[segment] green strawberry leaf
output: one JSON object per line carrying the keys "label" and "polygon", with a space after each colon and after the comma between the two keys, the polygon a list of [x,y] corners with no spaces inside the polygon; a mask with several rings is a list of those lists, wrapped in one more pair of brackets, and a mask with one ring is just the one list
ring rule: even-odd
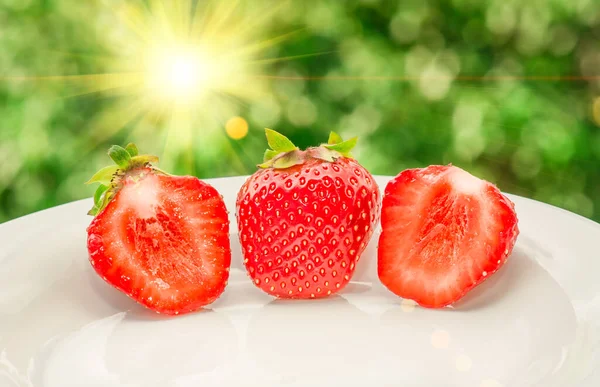
{"label": "green strawberry leaf", "polygon": [[108,190],[109,186],[107,185],[100,185],[97,189],[94,195],[94,203],[97,205],[102,197],[103,194]]}
{"label": "green strawberry leaf", "polygon": [[351,150],[356,146],[358,139],[358,137],[354,137],[350,139],[339,143],[333,144],[328,144],[324,145],[324,147],[330,150],[336,151],[343,155],[347,157],[351,157]]}
{"label": "green strawberry leaf", "polygon": [[109,186],[103,184],[99,186],[95,192],[94,197],[94,205],[92,209],[88,212],[88,215],[93,215],[93,216],[97,215],[100,211],[105,205],[106,201],[107,191],[109,188]]}
{"label": "green strawberry leaf", "polygon": [[106,186],[110,185],[112,179],[114,175],[120,168],[116,165],[111,165],[101,169],[92,176],[85,184],[99,183]]}
{"label": "green strawberry leaf", "polygon": [[96,190],[95,199],[98,198],[97,202],[94,206],[88,213],[88,215],[92,215],[94,216],[101,212],[109,203],[115,195],[114,187],[108,187],[104,192],[99,194],[100,189]]}
{"label": "green strawberry leaf", "polygon": [[329,144],[331,145],[336,144],[344,142],[343,141],[342,137],[336,133],[332,131],[329,136],[328,143]]}
{"label": "green strawberry leaf", "polygon": [[125,169],[128,167],[131,160],[131,156],[129,152],[122,147],[117,145],[114,145],[109,148],[108,155],[120,168]]}
{"label": "green strawberry leaf", "polygon": [[264,154],[263,161],[264,162],[266,162],[272,159],[276,156],[280,154],[282,152],[274,151],[276,150],[267,149]]}
{"label": "green strawberry leaf", "polygon": [[134,157],[138,155],[139,154],[138,149],[136,145],[132,143],[129,143],[125,148],[131,157]]}
{"label": "green strawberry leaf", "polygon": [[99,210],[99,209],[95,204],[94,207],[88,211],[87,215],[96,216],[98,214]]}
{"label": "green strawberry leaf", "polygon": [[268,143],[272,150],[276,151],[280,153],[285,152],[290,152],[298,149],[287,137],[273,130],[269,129],[265,129],[265,132]]}

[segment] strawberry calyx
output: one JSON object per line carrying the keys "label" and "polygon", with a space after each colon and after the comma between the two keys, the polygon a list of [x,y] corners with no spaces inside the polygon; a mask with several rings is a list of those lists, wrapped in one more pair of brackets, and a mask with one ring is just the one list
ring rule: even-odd
{"label": "strawberry calyx", "polygon": [[115,164],[102,168],[91,177],[85,184],[100,183],[94,195],[94,205],[88,214],[94,216],[101,212],[108,204],[120,189],[124,178],[129,177],[136,179],[143,177],[144,172],[136,173],[149,167],[153,172],[161,174],[168,174],[152,165],[158,162],[158,157],[151,155],[140,155],[138,150],[134,143],[130,143],[124,148],[117,145],[111,146],[108,151],[108,156],[112,159]]}
{"label": "strawberry calyx", "polygon": [[354,137],[345,141],[336,132],[331,132],[329,136],[328,142],[317,147],[310,147],[305,150],[301,150],[295,145],[285,136],[271,129],[265,129],[266,138],[270,148],[265,151],[264,156],[263,163],[258,165],[259,168],[268,169],[266,168],[283,169],[302,164],[311,159],[320,159],[325,161],[332,162],[343,157],[352,158],[351,150],[356,146],[358,138]]}

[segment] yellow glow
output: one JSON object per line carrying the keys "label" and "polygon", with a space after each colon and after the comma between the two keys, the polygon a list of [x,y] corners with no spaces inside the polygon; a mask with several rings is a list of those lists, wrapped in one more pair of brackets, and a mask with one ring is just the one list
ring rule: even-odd
{"label": "yellow glow", "polygon": [[235,116],[228,120],[226,124],[226,132],[229,137],[235,140],[238,140],[243,138],[247,135],[249,127],[247,122],[244,118]]}
{"label": "yellow glow", "polygon": [[149,82],[151,86],[163,89],[171,94],[187,94],[191,92],[199,85],[201,76],[206,77],[207,70],[204,62],[200,59],[186,53],[174,53],[158,59],[153,65],[148,74]]}
{"label": "yellow glow", "polygon": [[218,89],[222,80],[221,76],[223,68],[219,66],[215,59],[197,49],[181,47],[174,48],[152,48],[147,56],[146,63],[145,82],[149,92],[155,97],[155,102],[174,101],[181,103],[190,103],[197,102],[201,97],[205,97],[208,92],[214,89]]}
{"label": "yellow glow", "polygon": [[[266,55],[267,50],[296,35],[299,31],[288,31],[278,36],[270,36],[269,28],[276,27],[277,13],[288,12],[289,1],[266,0],[101,0],[107,6],[102,16],[110,27],[103,34],[108,53],[95,58],[97,66],[103,68],[102,72],[93,74],[16,77],[17,79],[64,83],[65,98],[97,93],[116,98],[107,98],[106,108],[87,122],[84,129],[88,136],[80,136],[80,143],[76,147],[87,153],[111,137],[127,130],[126,140],[142,144],[164,139],[164,149],[158,153],[164,170],[172,170],[175,162],[186,162],[187,173],[192,173],[197,163],[196,157],[214,157],[209,151],[217,148],[212,145],[226,135],[235,140],[243,139],[248,134],[248,121],[238,116],[243,107],[252,105],[255,100],[273,98],[269,89],[271,81],[268,68],[271,64],[324,53],[277,57]],[[241,172],[246,172],[244,163],[239,157]],[[207,146],[201,153],[197,151],[202,144]]]}
{"label": "yellow glow", "polygon": [[227,135],[234,139],[241,139],[248,134],[248,123],[238,115],[242,106],[267,95],[269,80],[258,75],[265,73],[263,67],[280,60],[289,60],[294,58],[274,58],[262,56],[266,50],[292,36],[289,32],[281,36],[269,37],[269,22],[286,2],[256,2],[249,0],[251,6],[242,5],[242,0],[209,0],[198,2],[191,0],[161,0],[129,1],[105,0],[111,15],[115,17],[111,22],[115,27],[106,32],[106,46],[111,48],[112,55],[97,58],[106,71],[98,74],[40,77],[34,78],[63,82],[73,87],[69,97],[98,92],[115,96],[114,103],[88,124],[87,130],[94,141],[82,137],[82,145],[100,143],[127,127],[130,131],[129,141],[141,142],[150,136],[166,139],[165,147],[161,156],[163,167],[169,170],[169,163],[183,155],[193,166],[192,155],[205,154],[193,151],[196,135],[202,135],[202,144],[209,144],[225,134],[221,129],[225,126]]}

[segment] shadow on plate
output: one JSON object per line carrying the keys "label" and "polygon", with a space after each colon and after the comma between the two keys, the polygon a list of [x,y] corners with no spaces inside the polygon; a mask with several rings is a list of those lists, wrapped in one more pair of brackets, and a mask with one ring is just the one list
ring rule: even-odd
{"label": "shadow on plate", "polygon": [[349,373],[364,371],[372,355],[374,343],[370,336],[376,329],[373,319],[367,314],[358,309],[339,296],[335,296],[314,300],[275,300],[254,312],[249,321],[246,335],[247,351],[256,367],[256,375],[267,380],[267,385],[323,385],[328,380],[337,385],[342,380],[346,380]]}
{"label": "shadow on plate", "polygon": [[176,383],[180,379],[200,377],[217,369],[236,357],[238,337],[235,329],[227,315],[208,310],[202,313],[180,316],[176,319],[151,320],[139,317],[136,313],[123,312],[93,322],[72,333],[58,337],[46,346],[35,359],[32,380],[34,386],[57,387],[104,386],[108,387],[131,386],[160,387]]}
{"label": "shadow on plate", "polygon": [[[380,316],[381,337],[386,339],[379,345],[383,363],[390,362],[404,365],[412,376],[433,383],[452,385],[478,385],[484,380],[494,380],[505,386],[550,386],[554,373],[559,370],[579,328],[575,311],[568,296],[556,281],[535,260],[520,249],[516,249],[505,266],[493,276],[474,290],[452,309],[434,310],[404,305],[392,307]],[[428,374],[428,369],[435,369],[444,379],[436,380]],[[410,348],[410,350],[398,350],[398,348]]]}
{"label": "shadow on plate", "polygon": [[532,258],[526,255],[525,251],[517,247],[513,252],[504,266],[478,286],[473,289],[462,299],[454,305],[451,309],[458,311],[467,311],[484,308],[489,308],[506,298],[514,295],[518,292],[526,290],[531,282],[531,276],[539,276],[541,270],[548,276],[550,275]]}
{"label": "shadow on plate", "polygon": [[[90,264],[85,272],[89,285],[97,298],[96,303],[99,302],[103,303],[115,312],[132,311],[139,315],[149,314],[147,315],[155,314],[132,299],[105,281],[94,271]],[[98,307],[95,304],[93,308]]]}

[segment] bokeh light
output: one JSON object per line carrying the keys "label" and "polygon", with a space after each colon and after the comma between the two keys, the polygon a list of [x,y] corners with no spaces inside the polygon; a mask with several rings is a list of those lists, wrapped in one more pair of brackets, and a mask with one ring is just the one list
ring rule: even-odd
{"label": "bokeh light", "polygon": [[236,116],[229,119],[226,124],[226,132],[229,137],[235,140],[239,140],[245,137],[248,133],[249,127],[247,122],[244,118]]}

